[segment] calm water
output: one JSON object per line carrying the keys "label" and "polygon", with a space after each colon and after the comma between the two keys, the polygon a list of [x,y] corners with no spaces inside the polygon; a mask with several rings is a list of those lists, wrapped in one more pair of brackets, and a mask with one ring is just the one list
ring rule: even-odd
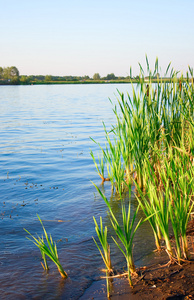
{"label": "calm water", "polygon": [[[90,180],[94,181],[99,187],[101,182],[89,153],[91,148],[96,154],[98,147],[90,140],[90,136],[103,144],[104,136],[102,121],[104,121],[108,128],[115,123],[111,105],[108,98],[116,102],[117,88],[124,93],[131,90],[130,85],[65,85],[31,86],[0,86],[0,104],[1,108],[0,119],[0,162],[1,166],[0,177],[0,224],[0,291],[1,299],[79,299],[85,291],[101,274],[100,269],[104,266],[93,240],[92,236],[96,237],[93,221],[93,215],[99,220],[100,215],[112,233],[106,207],[103,201],[97,193]],[[42,228],[37,218],[36,214],[40,215],[47,231],[57,243],[60,262],[70,277],[66,281],[61,280],[55,264],[50,262],[50,273],[45,274],[40,263],[41,259],[39,249],[26,238],[25,228],[33,234],[42,235]],[[136,264],[141,264],[144,256],[150,252],[153,247],[153,240],[149,225],[145,224],[136,235],[134,253]],[[125,267],[125,260],[110,239],[113,265],[118,269]],[[119,217],[120,202],[113,197],[110,201],[115,214]],[[110,197],[110,184],[106,183],[102,188],[106,195]],[[138,205],[133,198],[133,210]]]}

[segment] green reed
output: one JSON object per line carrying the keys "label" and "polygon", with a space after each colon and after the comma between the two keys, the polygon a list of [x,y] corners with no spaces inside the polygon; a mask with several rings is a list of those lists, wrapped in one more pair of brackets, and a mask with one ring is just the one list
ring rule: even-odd
{"label": "green reed", "polygon": [[116,141],[116,139],[114,139],[114,145],[111,141],[108,135],[107,136],[107,140],[109,145],[109,149],[107,146],[104,153],[108,168],[107,170],[110,177],[110,180],[115,188],[117,193],[121,196],[121,195],[123,191],[124,174],[125,170],[124,167],[122,163],[122,159],[121,155],[120,146],[121,146],[119,141]]}
{"label": "green reed", "polygon": [[42,267],[47,270],[48,270],[48,265],[46,260],[46,256],[47,256],[55,263],[62,278],[67,278],[67,274],[64,270],[59,261],[57,250],[56,243],[53,242],[51,234],[49,238],[47,233],[39,216],[37,215],[40,222],[42,226],[47,244],[44,241],[43,236],[41,237],[37,236],[37,238],[30,233],[30,232],[25,229],[24,229],[33,239],[33,240],[27,237],[30,240],[40,249],[44,262],[45,266]]}
{"label": "green reed", "polygon": [[139,206],[137,208],[135,212],[134,213],[133,217],[131,217],[131,205],[129,201],[128,209],[127,211],[123,202],[122,205],[122,225],[120,225],[118,221],[113,212],[109,202],[105,195],[101,192],[99,188],[94,184],[99,193],[102,197],[106,204],[109,210],[111,222],[114,230],[116,234],[120,240],[124,248],[124,251],[122,248],[113,236],[112,238],[115,243],[123,254],[126,260],[128,272],[128,278],[130,286],[133,286],[131,278],[131,273],[135,273],[135,268],[133,256],[133,242],[134,236],[137,230],[140,226],[146,219],[143,222],[141,218],[136,225],[135,227],[135,221],[137,217]]}
{"label": "green reed", "polygon": [[[161,248],[160,241],[162,235],[166,245],[166,249],[171,259],[177,259],[179,263],[183,259],[188,259],[189,255],[186,235],[186,231],[189,218],[193,208],[193,193],[194,185],[193,181],[194,169],[194,97],[193,71],[190,67],[186,78],[174,71],[169,64],[166,71],[169,75],[168,82],[159,77],[158,72],[159,70],[157,58],[156,60],[154,72],[151,71],[147,57],[146,59],[148,77],[145,77],[143,68],[140,64],[140,77],[136,87],[131,82],[132,90],[132,95],[127,94],[127,97],[122,93],[118,92],[117,102],[113,109],[116,121],[109,133],[104,126],[106,141],[104,148],[100,145],[106,164],[109,178],[112,184],[122,201],[122,194],[126,189],[123,187],[130,186],[134,183],[136,187],[139,204],[150,224],[152,228],[157,249]],[[126,212],[125,207],[122,205],[122,214],[125,221],[128,225],[130,212]],[[169,229],[172,228],[175,240],[175,247],[171,244]],[[113,226],[116,232],[119,228],[117,222],[110,211]],[[102,196],[108,206],[108,201]]]}
{"label": "green reed", "polygon": [[105,181],[104,172],[104,159],[102,155],[102,157],[98,156],[98,163],[97,163],[93,153],[94,152],[90,151],[90,154],[92,158],[96,168],[98,174],[101,178],[103,182]]}
{"label": "green reed", "polygon": [[[94,241],[101,255],[106,267],[109,274],[113,272],[112,267],[110,255],[110,246],[107,241],[107,226],[103,229],[102,219],[100,216],[100,228],[98,225],[96,221],[95,217],[93,217],[95,225],[95,229],[99,240],[103,250],[103,252],[102,251],[99,246],[95,239],[93,238]],[[104,255],[103,253],[104,252]]]}
{"label": "green reed", "polygon": [[[41,252],[44,263],[44,266],[42,262],[41,263],[44,270],[48,271],[49,269],[47,261],[46,255],[43,249],[41,248],[43,247],[39,247],[40,251]],[[39,237],[38,236],[39,240],[39,245],[44,245],[45,244],[44,241],[43,234],[41,238]]]}
{"label": "green reed", "polygon": [[109,280],[108,276],[112,275],[113,271],[112,266],[110,255],[110,246],[107,241],[107,226],[103,229],[102,219],[100,216],[100,228],[98,225],[96,221],[95,217],[93,217],[95,225],[95,229],[99,240],[101,244],[103,251],[103,253],[98,244],[94,238],[93,236],[93,239],[98,249],[105,264],[106,268],[105,272],[106,272],[107,295],[108,300],[110,296],[110,289]]}
{"label": "green reed", "polygon": [[[145,192],[143,193],[138,185],[136,184],[140,197],[137,196],[142,209],[147,217],[154,212],[156,213],[149,221],[154,233],[157,248],[160,247],[159,242],[158,227],[165,240],[167,251],[171,259],[174,257],[180,262],[182,258],[189,259],[189,255],[186,234],[187,225],[193,208],[194,202],[192,202],[192,198],[194,187],[193,182],[194,168],[190,159],[190,156],[178,150],[175,153],[173,148],[168,149],[168,156],[164,158],[162,168],[159,168],[157,174],[160,176],[157,178],[153,169],[151,169],[151,164],[147,160],[147,171],[149,174],[147,184],[145,188]],[[172,226],[173,232],[175,239],[176,247],[174,253],[172,250],[169,231],[170,223]]]}
{"label": "green reed", "polygon": [[[126,99],[123,93],[118,92],[117,103],[113,109],[116,119],[116,123],[110,132],[107,132],[105,126],[105,134],[107,142],[103,151],[112,185],[116,184],[116,192],[123,192],[123,181],[132,182],[134,176],[139,185],[143,190],[145,179],[143,170],[145,162],[145,158],[148,154],[153,167],[161,164],[155,151],[159,151],[164,154],[168,152],[169,146],[180,147],[181,142],[184,138],[186,148],[190,150],[194,143],[190,133],[191,130],[186,119],[192,120],[193,116],[193,109],[194,105],[193,100],[194,91],[193,86],[188,79],[186,82],[183,76],[177,79],[177,73],[168,65],[166,73],[170,71],[170,75],[169,82],[164,81],[158,77],[158,61],[156,58],[155,68],[153,73],[151,73],[149,63],[146,56],[147,71],[149,76],[145,79],[143,69],[140,64],[140,78],[136,88],[132,83],[132,97],[128,93]],[[114,139],[110,139],[111,132],[114,136]],[[123,179],[123,170],[124,168],[125,174]]]}
{"label": "green reed", "polygon": [[[165,178],[165,181],[170,180],[169,193],[171,197],[171,205],[170,207],[171,221],[173,228],[173,230],[177,245],[177,255],[179,261],[181,258],[181,251],[182,255],[185,259],[189,259],[189,255],[187,241],[186,232],[189,219],[193,208],[194,202],[192,201],[192,197],[194,189],[193,179],[194,173],[194,168],[192,164],[189,156],[177,151],[176,154],[172,158],[172,152],[170,163],[166,164],[167,173],[170,178]],[[182,247],[178,244],[182,244]]]}

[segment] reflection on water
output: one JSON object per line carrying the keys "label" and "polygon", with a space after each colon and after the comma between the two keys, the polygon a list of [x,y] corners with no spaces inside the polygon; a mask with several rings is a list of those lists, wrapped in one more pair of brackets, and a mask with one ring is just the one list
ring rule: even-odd
{"label": "reflection on water", "polygon": [[[101,215],[110,232],[109,241],[111,245],[112,260],[115,268],[122,269],[125,265],[125,261],[110,237],[113,233],[105,204],[96,191],[90,180],[100,186],[100,181],[89,153],[90,148],[95,154],[99,148],[89,139],[92,137],[101,143],[105,142],[102,122],[103,120],[109,129],[114,122],[114,117],[108,97],[115,100],[116,88],[123,92],[130,91],[130,85],[63,85],[55,86],[50,85],[46,86],[0,86],[1,113],[0,118],[0,161],[1,165],[0,180],[1,197],[0,206],[0,242],[1,246],[0,255],[0,287],[1,299],[78,299],[84,292],[101,274],[100,270],[104,265],[91,236],[96,237],[93,221],[93,215],[98,220]],[[69,276],[68,280],[62,281],[54,264],[50,262],[50,270],[47,275],[43,270],[40,263],[40,253],[37,247],[26,238],[25,228],[33,234],[42,235],[42,228],[36,215],[40,216],[47,231],[57,243],[59,257],[62,265]],[[153,242],[149,225],[145,224],[138,232],[135,238],[134,258],[137,264],[141,264],[141,259],[145,254],[150,252]],[[120,219],[120,201],[111,196],[110,182],[104,185],[104,192],[110,199],[111,206],[116,216]],[[136,209],[137,205],[136,201],[132,198],[132,212]]]}

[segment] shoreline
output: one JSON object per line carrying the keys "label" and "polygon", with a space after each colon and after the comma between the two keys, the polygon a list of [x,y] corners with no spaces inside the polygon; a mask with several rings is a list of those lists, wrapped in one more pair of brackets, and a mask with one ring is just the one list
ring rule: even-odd
{"label": "shoreline", "polygon": [[[87,80],[81,81],[77,80],[61,81],[47,81],[41,80],[25,82],[26,83],[22,82],[19,81],[14,83],[13,82],[1,81],[0,79],[0,86],[20,86],[39,85],[56,85],[77,84],[101,84],[135,84],[139,83],[139,80],[135,79],[129,80],[118,80],[114,79],[116,80]],[[163,83],[170,83],[172,79],[168,78],[160,78],[160,81],[161,79]],[[158,81],[158,79],[152,79],[152,83],[157,83]],[[149,80],[145,80],[145,83],[149,83]],[[181,79],[177,78],[177,82]],[[191,78],[190,81],[191,83]]]}
{"label": "shoreline", "polygon": [[[176,263],[168,265],[169,259],[167,253],[162,249],[161,253],[153,252],[144,258],[145,262],[149,256],[149,260],[145,267],[136,268],[140,275],[132,279],[134,285],[131,289],[127,277],[113,278],[112,281],[112,286],[110,294],[110,299],[117,300],[126,300],[130,299],[132,300],[173,299],[182,299],[186,300],[190,299],[194,299],[194,219],[189,222],[187,238],[189,247],[191,254],[191,260],[183,262],[180,266]],[[106,290],[106,279],[99,279],[98,281],[94,281],[92,284],[79,299],[82,300],[103,300],[107,299]]]}
{"label": "shoreline", "polygon": [[138,81],[118,81],[114,80],[116,81],[83,81],[65,81],[47,82],[41,81],[26,83],[14,83],[16,84],[10,83],[1,83],[0,81],[0,86],[22,86],[39,85],[64,85],[71,84],[69,85],[89,84],[87,85],[96,84],[125,84],[138,83]]}

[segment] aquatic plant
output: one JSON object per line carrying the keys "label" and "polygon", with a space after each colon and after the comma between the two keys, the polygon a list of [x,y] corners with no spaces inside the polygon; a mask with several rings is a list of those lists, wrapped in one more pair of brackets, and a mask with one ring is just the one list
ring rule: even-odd
{"label": "aquatic plant", "polygon": [[[157,173],[162,164],[162,160],[159,160],[158,151],[164,158],[168,153],[170,147],[183,148],[189,153],[194,150],[193,133],[193,129],[189,122],[193,122],[194,116],[194,96],[194,88],[193,81],[181,77],[177,79],[177,72],[170,68],[170,63],[166,69],[166,73],[171,72],[167,81],[159,77],[158,73],[159,69],[158,64],[158,59],[156,59],[154,72],[152,74],[149,64],[147,56],[146,59],[148,77],[145,77],[143,68],[140,64],[140,72],[139,81],[135,86],[131,81],[132,95],[127,94],[127,97],[118,91],[117,104],[114,105],[113,111],[116,118],[116,123],[108,132],[104,124],[106,143],[104,147],[97,143],[102,151],[102,155],[106,164],[108,173],[112,186],[117,193],[121,194],[124,190],[125,183],[132,183],[134,178],[143,191],[148,176],[144,170],[146,157],[149,157],[149,160],[155,172],[156,176],[160,176]],[[190,67],[190,77],[194,73]],[[100,177],[102,172],[98,171]]]}
{"label": "aquatic plant", "polygon": [[62,278],[66,278],[68,277],[66,272],[64,270],[59,261],[57,250],[56,243],[53,242],[51,234],[49,238],[47,233],[39,216],[37,215],[40,222],[42,226],[47,244],[44,241],[43,236],[41,237],[37,236],[37,238],[30,233],[29,231],[24,228],[24,229],[33,239],[33,240],[27,237],[30,240],[40,249],[44,262],[45,266],[43,266],[47,271],[48,269],[48,264],[47,266],[46,256],[47,256],[55,263]]}
{"label": "aquatic plant", "polygon": [[[105,264],[106,268],[105,272],[106,272],[107,295],[108,300],[110,296],[110,288],[108,275],[109,276],[113,274],[113,272],[110,255],[110,246],[107,241],[107,226],[103,229],[102,219],[100,216],[100,228],[98,225],[96,221],[95,217],[93,217],[95,225],[95,229],[99,240],[101,244],[103,251],[103,252],[101,250],[98,244],[94,238],[93,236],[93,239],[98,249]],[[102,253],[104,252],[104,254]]]}
{"label": "aquatic plant", "polygon": [[122,203],[122,218],[123,222],[122,227],[119,223],[113,212],[109,202],[105,195],[101,192],[99,188],[94,184],[94,185],[99,193],[102,197],[106,204],[109,209],[111,223],[116,234],[120,240],[124,248],[124,251],[122,248],[119,244],[115,239],[116,238],[112,237],[115,243],[123,254],[126,260],[127,264],[128,274],[128,278],[130,286],[132,286],[131,273],[135,273],[135,268],[133,256],[133,242],[134,236],[136,232],[139,227],[146,219],[143,222],[141,218],[137,224],[136,225],[134,229],[134,226],[135,222],[139,208],[139,205],[137,208],[132,218],[131,217],[131,203],[129,202],[128,208],[127,212],[124,203]]}
{"label": "aquatic plant", "polygon": [[[110,246],[107,241],[107,226],[103,229],[102,219],[100,216],[100,228],[98,225],[96,221],[95,217],[93,217],[95,225],[95,229],[99,240],[101,244],[103,251],[103,252],[101,250],[98,244],[94,238],[93,236],[93,239],[101,255],[106,267],[109,274],[110,274],[113,272],[112,267],[110,255]],[[102,253],[104,252],[104,254]]]}
{"label": "aquatic plant", "polygon": [[[40,251],[41,252],[44,264],[44,266],[42,262],[41,263],[42,266],[44,270],[48,271],[49,269],[46,256],[44,251],[43,251],[41,247],[39,247]],[[42,237],[38,237],[39,239],[39,245],[42,245],[40,244],[44,245],[45,244],[44,241],[43,234]]]}
{"label": "aquatic plant", "polygon": [[92,158],[96,168],[98,174],[101,178],[103,183],[105,181],[106,181],[105,177],[104,176],[104,159],[102,155],[102,157],[98,157],[98,163],[97,163],[92,150],[90,150],[90,154]]}
{"label": "aquatic plant", "polygon": [[[171,204],[170,207],[170,217],[173,228],[174,235],[176,240],[177,250],[177,256],[179,262],[183,256],[185,259],[189,259],[189,255],[187,241],[186,232],[188,223],[194,204],[192,197],[194,189],[193,179],[194,177],[194,167],[193,167],[189,156],[182,153],[177,150],[174,156],[171,151],[170,161],[165,163],[166,169],[166,173],[164,176],[164,183],[166,186],[169,181],[169,192]],[[182,242],[180,244],[180,237]],[[180,248],[182,244],[182,249]],[[181,257],[181,252],[183,253]]]}
{"label": "aquatic plant", "polygon": [[[163,158],[163,163],[162,168],[158,169],[157,173],[160,178],[156,178],[155,172],[151,168],[151,164],[147,160],[147,172],[149,172],[149,179],[145,187],[146,192],[144,194],[136,182],[136,186],[140,196],[136,195],[141,206],[146,216],[148,216],[155,211],[156,213],[153,217],[148,219],[153,230],[156,242],[156,245],[158,245],[159,236],[156,229],[159,228],[164,238],[166,244],[166,248],[171,260],[176,258],[180,264],[182,258],[189,259],[189,255],[188,250],[186,234],[187,225],[194,205],[192,198],[194,187],[193,181],[194,171],[190,157],[185,153],[177,149],[176,151],[171,147],[168,151],[168,156]],[[170,238],[169,227],[171,222],[176,245],[174,253],[173,254]]]}
{"label": "aquatic plant", "polygon": [[[106,142],[104,146],[94,141],[100,148],[103,161],[106,165],[108,176],[115,194],[121,201],[122,225],[118,222],[105,195],[96,187],[108,207],[112,226],[121,243],[112,238],[125,257],[127,262],[129,282],[132,286],[131,273],[135,271],[132,250],[134,234],[143,221],[148,220],[151,226],[154,236],[157,250],[165,249],[170,259],[169,263],[176,261],[179,265],[183,260],[190,258],[186,234],[188,222],[194,206],[193,196],[194,191],[194,90],[193,70],[189,67],[189,72],[185,78],[173,69],[169,63],[165,72],[169,79],[160,78],[159,74],[158,59],[156,59],[154,73],[151,70],[146,56],[147,72],[147,78],[141,65],[139,79],[135,86],[131,80],[132,94],[126,96],[118,91],[117,103],[113,106],[113,111],[116,121],[109,131],[103,123]],[[139,205],[132,218],[131,215],[131,185],[135,185],[135,192]],[[135,227],[135,221],[139,208],[145,213],[145,220],[140,220]],[[129,206],[125,205],[122,199],[127,187],[129,191]],[[161,246],[161,239],[165,241],[165,246]],[[173,233],[174,239],[170,239]]]}

